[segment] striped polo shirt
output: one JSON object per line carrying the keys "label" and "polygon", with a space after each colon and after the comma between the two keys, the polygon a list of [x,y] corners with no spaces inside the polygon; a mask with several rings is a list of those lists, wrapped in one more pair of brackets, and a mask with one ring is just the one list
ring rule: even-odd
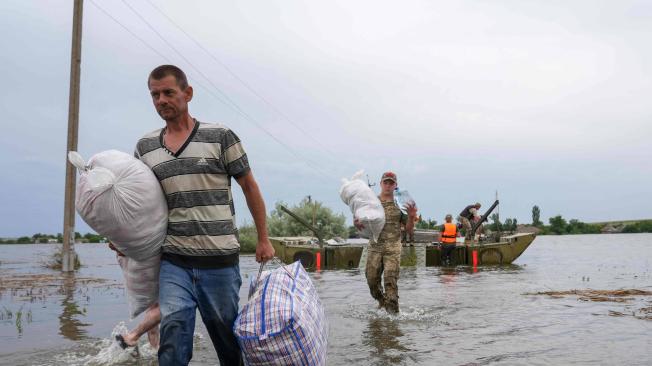
{"label": "striped polo shirt", "polygon": [[145,135],[137,143],[135,156],[151,168],[158,179],[166,196],[169,213],[167,235],[162,248],[163,257],[181,266],[207,268],[237,264],[240,246],[238,241],[234,207],[231,190],[231,177],[239,178],[249,173],[250,169],[246,154],[237,135],[225,126],[218,124],[201,123],[195,119],[195,127],[184,144],[175,154],[168,150],[163,143],[164,129],[159,129]]}

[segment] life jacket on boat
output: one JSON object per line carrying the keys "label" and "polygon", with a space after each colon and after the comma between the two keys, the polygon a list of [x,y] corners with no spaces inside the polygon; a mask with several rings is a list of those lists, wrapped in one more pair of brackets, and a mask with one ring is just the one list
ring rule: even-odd
{"label": "life jacket on boat", "polygon": [[441,242],[447,244],[454,243],[456,242],[457,232],[457,227],[455,224],[451,223],[444,223],[444,229],[442,233],[441,234]]}

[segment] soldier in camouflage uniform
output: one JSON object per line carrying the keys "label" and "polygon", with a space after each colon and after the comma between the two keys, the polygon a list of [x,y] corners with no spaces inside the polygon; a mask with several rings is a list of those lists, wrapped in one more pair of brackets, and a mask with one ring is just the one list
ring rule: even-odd
{"label": "soldier in camouflage uniform", "polygon": [[[385,172],[381,179],[381,193],[379,197],[385,212],[385,225],[377,241],[370,240],[366,265],[366,276],[372,297],[378,301],[379,307],[383,307],[390,313],[398,313],[399,309],[398,300],[398,282],[400,267],[401,245],[401,223],[405,224],[407,233],[412,233],[416,214],[416,205],[407,206],[408,215],[403,214],[395,203],[393,194],[396,187],[396,175],[392,172]],[[384,292],[381,280],[381,275],[384,282]],[[356,219],[355,223],[360,229],[360,225]]]}

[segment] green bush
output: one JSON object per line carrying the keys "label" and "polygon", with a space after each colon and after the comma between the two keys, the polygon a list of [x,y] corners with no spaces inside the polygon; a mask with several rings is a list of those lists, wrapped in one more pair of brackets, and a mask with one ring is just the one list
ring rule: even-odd
{"label": "green bush", "polygon": [[238,229],[239,240],[241,248],[240,249],[242,253],[255,253],[257,242],[257,231],[254,224],[245,224]]}
{"label": "green bush", "polygon": [[629,224],[624,227],[622,231],[624,233],[647,233],[652,232],[652,221],[648,220],[649,221],[643,221],[632,224]]}
{"label": "green bush", "polygon": [[[297,205],[290,207],[285,206],[295,214],[312,225],[314,219],[314,226],[322,232],[325,240],[335,237],[347,238],[350,233],[345,224],[345,218],[343,214],[336,214],[329,208],[317,201],[309,201],[305,198]],[[284,203],[280,202],[275,205],[275,210],[273,210],[268,218],[268,228],[270,236],[314,236],[313,232],[286,213],[279,208]]]}

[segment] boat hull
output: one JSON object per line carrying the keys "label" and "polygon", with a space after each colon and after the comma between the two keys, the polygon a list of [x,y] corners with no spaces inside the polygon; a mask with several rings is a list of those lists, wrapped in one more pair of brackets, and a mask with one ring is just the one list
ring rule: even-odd
{"label": "boat hull", "polygon": [[[312,270],[317,269],[345,269],[364,268],[366,261],[366,244],[358,244],[326,245],[320,247],[314,243],[314,239],[309,237],[275,237],[270,239],[275,249],[277,257],[284,263],[292,263],[300,259],[305,268]],[[535,239],[535,234],[528,233],[502,237],[500,242],[463,244],[457,246],[452,254],[452,265],[473,265],[475,256],[477,265],[503,265],[510,264],[520,256]],[[415,243],[410,246],[403,246],[401,256],[401,266],[441,266],[441,253],[440,246],[435,243]]]}

